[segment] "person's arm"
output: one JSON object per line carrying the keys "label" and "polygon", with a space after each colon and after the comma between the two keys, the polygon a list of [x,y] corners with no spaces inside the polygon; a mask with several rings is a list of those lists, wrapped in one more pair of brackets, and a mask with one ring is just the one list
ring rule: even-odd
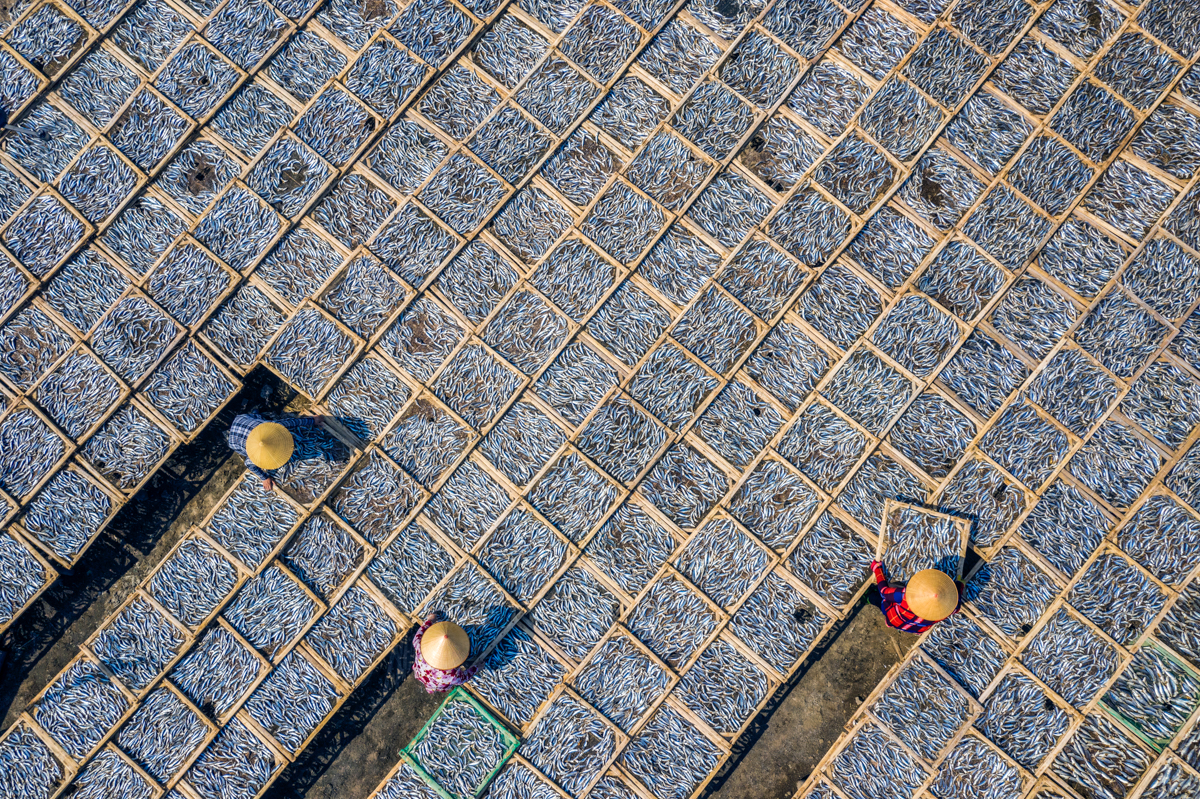
{"label": "person's arm", "polygon": [[958,600],[955,608],[951,615],[958,613],[962,605],[965,588],[965,584],[955,580],[955,584],[958,595]]}
{"label": "person's arm", "polygon": [[274,480],[272,474],[257,467],[248,457],[244,460],[248,470],[258,476],[261,480],[261,484],[264,491],[271,491],[274,487]]}
{"label": "person's arm", "polygon": [[901,604],[904,600],[905,586],[894,586],[880,585],[878,589],[883,600],[889,602],[896,604]]}
{"label": "person's arm", "polygon": [[307,429],[317,426],[325,417],[319,415],[286,418],[280,421],[281,424],[291,431],[294,432],[298,430]]}
{"label": "person's arm", "polygon": [[878,561],[874,560],[870,563],[870,567],[876,581],[876,586],[884,586],[887,582],[886,574],[882,563]]}

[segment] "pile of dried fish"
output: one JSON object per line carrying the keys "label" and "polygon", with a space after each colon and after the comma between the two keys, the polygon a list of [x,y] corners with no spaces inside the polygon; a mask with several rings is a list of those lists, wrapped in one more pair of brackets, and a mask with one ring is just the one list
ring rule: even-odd
{"label": "pile of dried fish", "polygon": [[504,630],[516,614],[516,609],[487,578],[479,567],[468,561],[437,591],[429,596],[416,614],[424,618],[437,610],[448,618],[453,619],[466,630],[471,642],[471,650],[478,653],[483,652]]}
{"label": "pile of dried fish", "polygon": [[106,799],[110,797],[121,797],[125,799],[151,799],[155,794],[155,786],[140,773],[114,748],[106,748],[99,753],[80,773],[71,786],[73,796],[89,799]]}
{"label": "pile of dried fish", "polygon": [[1143,749],[1135,745],[1114,723],[1094,712],[1088,714],[1081,725],[1074,732],[1053,762],[1053,770],[1077,791],[1104,799],[1115,799],[1126,794],[1151,763],[1151,759]]}
{"label": "pile of dried fish", "polygon": [[671,574],[666,574],[651,586],[626,619],[627,627],[657,655],[670,665],[679,668],[688,661],[702,642],[717,628],[719,617],[693,589]]}
{"label": "pile of dried fish", "polygon": [[913,659],[899,674],[871,707],[873,715],[886,724],[909,747],[931,762],[967,722],[971,714],[971,708],[966,698],[923,659]]}
{"label": "pile of dried fish", "polygon": [[1060,608],[1041,629],[1021,655],[1021,661],[1036,676],[1074,705],[1079,706],[1085,705],[1116,671],[1120,663],[1120,657],[1115,649],[1073,615]]}
{"label": "pile of dried fish", "polygon": [[296,752],[338,704],[339,691],[311,662],[298,651],[291,651],[279,664],[247,700],[245,707],[249,715],[253,719],[289,752]]}
{"label": "pile of dried fish", "polygon": [[244,696],[265,666],[258,660],[253,652],[224,627],[218,626],[210,629],[170,673],[170,679],[185,695],[211,719],[222,717]]}
{"label": "pile of dried fish", "polygon": [[935,626],[924,641],[921,649],[944,669],[974,696],[978,697],[996,675],[1007,659],[1007,654],[996,640],[983,628],[963,614],[956,614]]}
{"label": "pile of dried fish", "polygon": [[437,716],[411,751],[416,762],[441,786],[454,796],[471,797],[481,788],[492,771],[500,765],[506,752],[505,740],[493,724],[477,712],[472,704],[464,700],[450,702],[440,708]]}
{"label": "pile of dried fish", "polygon": [[[110,517],[114,504],[112,498],[79,471],[65,470],[54,475],[38,495],[26,506],[22,521],[23,528],[56,555],[65,561],[72,562],[79,558],[87,545]],[[30,579],[37,573],[34,569],[25,579]]]}
{"label": "pile of dried fish", "polygon": [[651,705],[662,695],[670,681],[670,675],[624,635],[614,635],[599,647],[587,665],[573,680],[574,686],[584,698],[590,702],[608,718],[623,729],[628,730],[643,717]]}
{"label": "pile of dried fish", "polygon": [[985,712],[976,723],[976,728],[1018,763],[1032,772],[1036,770],[1071,725],[1071,716],[1053,700],[1032,680],[1018,671],[1002,679],[985,702]]}
{"label": "pile of dried fish", "polygon": [[1184,667],[1152,648],[1144,647],[1139,651],[1103,697],[1105,704],[1113,708],[1153,739],[1166,741],[1170,739],[1200,702],[1200,680]]}
{"label": "pile of dried fish", "polygon": [[367,575],[384,593],[392,604],[406,612],[412,612],[455,564],[455,558],[419,525],[411,524],[402,530],[373,559],[367,569]]}
{"label": "pile of dried fish", "polygon": [[254,475],[247,475],[215,511],[205,531],[220,545],[252,569],[257,569],[269,553],[295,525],[299,517],[294,507],[273,493],[264,493]]}
{"label": "pile of dried fish", "polygon": [[243,722],[235,718],[226,725],[188,771],[186,777],[188,783],[202,799],[226,799],[233,796],[254,796],[266,785],[282,765],[276,762],[276,756]]}
{"label": "pile of dried fish", "polygon": [[124,491],[131,491],[141,485],[166,458],[174,443],[162,427],[133,404],[126,404],[121,406],[81,449],[82,455],[112,484]]}
{"label": "pile of dried fish", "polygon": [[202,538],[192,538],[184,541],[155,571],[146,587],[147,593],[186,626],[194,630],[220,607],[234,589],[238,576],[234,565]]}
{"label": "pile of dried fish", "polygon": [[273,659],[294,641],[320,609],[317,603],[295,580],[276,565],[272,565],[245,584],[224,611],[223,616],[235,629],[266,656]]}
{"label": "pile of dried fish", "polygon": [[975,607],[1005,635],[1018,639],[1028,632],[1059,591],[1050,578],[1015,547],[1006,546],[979,569],[966,584],[963,598]]}
{"label": "pile of dried fish", "polygon": [[728,735],[737,734],[750,719],[773,687],[764,671],[726,641],[718,639],[702,652],[695,664],[682,679],[675,693],[678,698],[717,732]]}
{"label": "pile of dried fish", "polygon": [[115,741],[139,766],[158,781],[165,784],[177,774],[185,761],[196,751],[209,736],[210,727],[172,691],[162,686],[149,695],[118,734]]}
{"label": "pile of dried fish", "polygon": [[621,607],[616,597],[587,570],[575,567],[560,577],[526,618],[534,628],[548,636],[571,658],[581,660],[617,619],[620,615]]}
{"label": "pile of dried fish", "polygon": [[120,679],[126,686],[136,691],[146,689],[188,642],[184,634],[142,597],[137,597],[98,631],[90,647],[101,663]]}
{"label": "pile of dried fish", "polygon": [[974,796],[984,799],[998,799],[1018,795],[1023,787],[1023,777],[1017,766],[977,737],[965,736],[955,747],[942,763],[930,788],[937,795],[947,797],[959,797]]}
{"label": "pile of dried fish", "polygon": [[130,702],[99,666],[85,658],[79,658],[58,676],[31,710],[31,715],[72,757],[83,759],[108,733],[130,706]]}
{"label": "pile of dried fish", "polygon": [[776,572],[771,572],[743,603],[730,622],[729,628],[771,666],[781,673],[787,674],[817,640],[831,620],[820,608]]}
{"label": "pile of dried fish", "polygon": [[367,556],[367,550],[346,529],[324,514],[318,514],[310,517],[301,527],[280,555],[281,562],[285,565],[316,594],[329,601],[356,569],[363,564]]}
{"label": "pile of dried fish", "polygon": [[669,706],[662,705],[620,756],[621,764],[653,791],[654,795],[667,799],[685,799],[723,761],[722,750]]}
{"label": "pile of dried fish", "polygon": [[362,587],[353,584],[305,637],[306,643],[332,667],[337,674],[350,684],[356,683],[367,671],[372,662],[383,655],[395,640],[398,631],[396,623]]}
{"label": "pile of dried fish", "polygon": [[472,689],[514,724],[520,726],[532,720],[536,710],[566,674],[566,668],[522,628],[518,627],[506,634],[483,664],[483,668],[472,681]]}
{"label": "pile of dried fish", "polygon": [[0,743],[0,763],[4,766],[0,771],[0,786],[7,795],[18,797],[48,797],[65,775],[64,767],[53,754],[50,748],[44,743],[27,723],[18,722]]}
{"label": "pile of dried fish", "polygon": [[828,769],[830,777],[851,799],[867,799],[898,788],[911,793],[925,781],[927,775],[922,767],[914,760],[875,723],[867,723],[852,736]]}
{"label": "pile of dried fish", "polygon": [[893,509],[886,520],[885,532],[889,545],[884,555],[885,566],[889,580],[906,582],[919,571],[926,569],[939,569],[953,577],[957,576],[960,567],[961,549],[961,534],[959,525],[951,518],[924,513],[918,508],[900,506]]}
{"label": "pile of dried fish", "polygon": [[390,779],[373,794],[372,799],[440,799],[440,795],[433,787],[429,786],[407,761],[402,761],[398,770]]}

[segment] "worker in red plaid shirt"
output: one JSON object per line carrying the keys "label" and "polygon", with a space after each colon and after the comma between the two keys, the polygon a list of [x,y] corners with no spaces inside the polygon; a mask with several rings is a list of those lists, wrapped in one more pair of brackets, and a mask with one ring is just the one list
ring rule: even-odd
{"label": "worker in red plaid shirt", "polygon": [[444,692],[464,683],[477,674],[481,666],[477,665],[468,667],[463,665],[470,654],[470,642],[468,634],[457,624],[449,620],[438,621],[440,613],[436,612],[429,616],[415,634],[414,640],[415,656],[413,664],[414,675],[425,687],[428,693]]}
{"label": "worker in red plaid shirt", "polygon": [[908,583],[888,583],[882,562],[872,561],[871,566],[876,582],[868,591],[868,600],[883,611],[887,624],[902,631],[919,634],[958,611],[961,604],[963,584],[953,580],[939,569],[927,569],[917,572]]}

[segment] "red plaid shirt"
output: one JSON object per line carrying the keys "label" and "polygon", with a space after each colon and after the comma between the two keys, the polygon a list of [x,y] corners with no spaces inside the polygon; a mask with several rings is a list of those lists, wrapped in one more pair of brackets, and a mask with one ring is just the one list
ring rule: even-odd
{"label": "red plaid shirt", "polygon": [[460,666],[447,670],[438,669],[429,664],[424,658],[421,652],[421,641],[424,633],[434,622],[434,618],[424,621],[414,637],[415,658],[413,664],[413,672],[415,676],[425,687],[428,693],[445,692],[458,685],[464,684],[479,671],[480,666],[472,666],[468,667]]}
{"label": "red plaid shirt", "polygon": [[[888,625],[905,632],[920,634],[938,622],[924,619],[910,610],[905,601],[905,586],[889,586],[882,564],[875,562],[872,567],[881,599],[881,607]],[[961,605],[964,585],[956,580],[955,584],[959,597],[958,603],[952,614],[957,613]]]}

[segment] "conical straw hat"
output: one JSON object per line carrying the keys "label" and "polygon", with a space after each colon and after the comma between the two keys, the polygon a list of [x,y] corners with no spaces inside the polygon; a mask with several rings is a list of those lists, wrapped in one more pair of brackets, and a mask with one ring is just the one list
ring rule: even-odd
{"label": "conical straw hat", "polygon": [[281,424],[273,422],[259,423],[249,434],[246,443],[247,454],[253,464],[261,469],[270,470],[280,468],[291,458],[294,448],[293,438],[289,430]]}
{"label": "conical straw hat", "polygon": [[431,625],[422,636],[421,645],[421,653],[426,662],[435,668],[443,670],[453,669],[466,661],[470,648],[470,641],[464,630],[452,621],[443,621]]}
{"label": "conical straw hat", "polygon": [[958,603],[958,592],[954,581],[943,572],[937,569],[926,569],[918,572],[908,581],[905,592],[905,601],[911,611],[928,621],[940,621],[953,613]]}

